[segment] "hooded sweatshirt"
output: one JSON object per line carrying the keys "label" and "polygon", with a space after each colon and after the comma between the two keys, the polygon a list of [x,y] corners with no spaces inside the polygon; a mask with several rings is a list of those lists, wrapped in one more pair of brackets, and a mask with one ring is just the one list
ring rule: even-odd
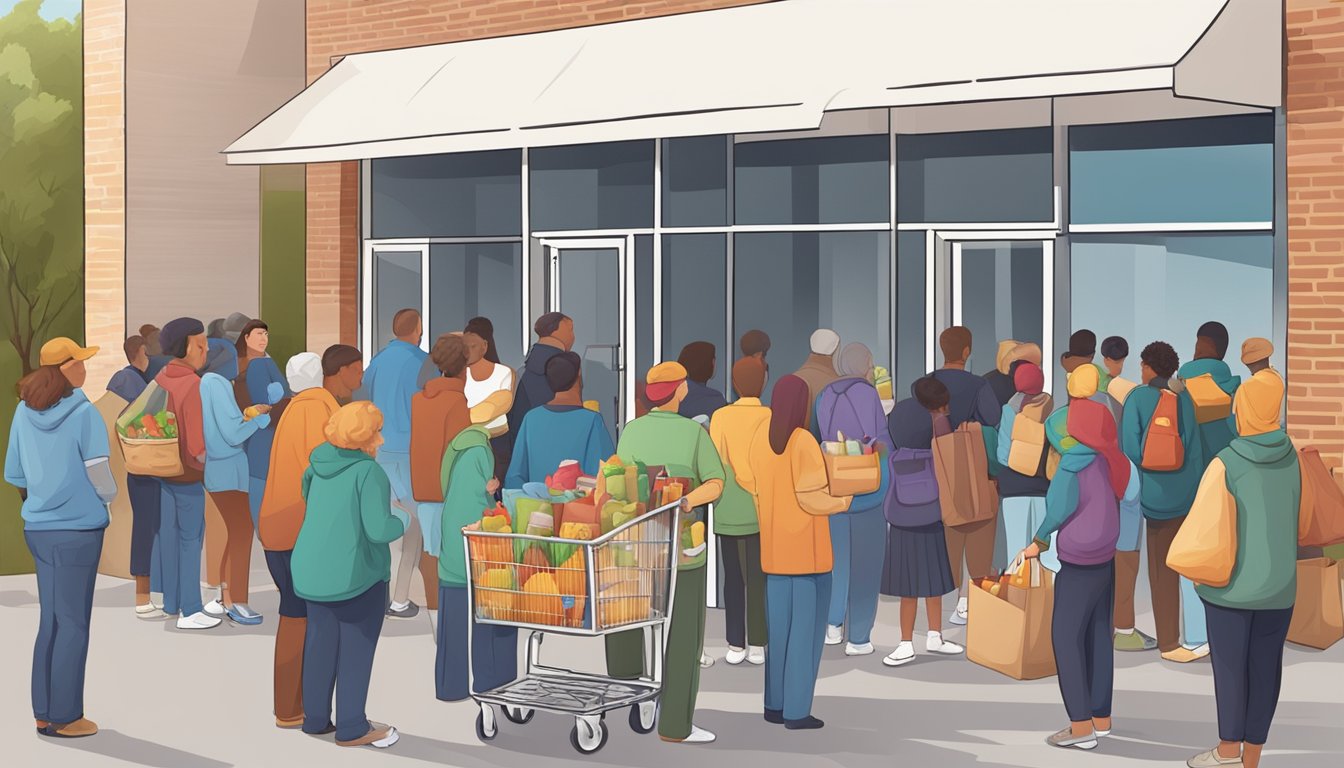
{"label": "hooded sweatshirt", "polygon": [[395,338],[370,361],[363,379],[363,389],[374,404],[384,415],[382,452],[406,454],[410,449],[411,415],[411,401],[418,388],[418,377],[422,363],[428,355],[418,347]]}
{"label": "hooded sweatshirt", "polygon": [[98,412],[79,388],[72,393],[43,411],[35,411],[22,402],[17,406],[10,431],[4,471],[5,481],[28,492],[20,510],[25,529],[35,531],[64,530],[95,530],[107,527],[109,520],[107,507],[98,495],[86,472],[86,463],[110,456],[108,432]]}
{"label": "hooded sweatshirt", "polygon": [[578,461],[582,474],[595,476],[602,461],[615,453],[615,447],[600,414],[578,406],[546,405],[528,412],[517,430],[512,456],[504,481],[505,488],[518,489],[528,482],[543,482],[546,476],[556,471],[561,461],[568,460]]}
{"label": "hooded sweatshirt", "polygon": [[303,475],[302,487],[306,503],[304,520],[293,550],[291,566],[296,594],[303,599],[322,602],[344,601],[358,596],[379,582],[390,581],[390,553],[388,544],[403,535],[409,518],[403,511],[392,512],[390,483],[382,468],[368,455],[360,451],[337,448],[329,443],[324,443],[313,451],[310,465]]}
{"label": "hooded sweatshirt", "polygon": [[816,403],[816,423],[823,440],[835,440],[837,433],[843,433],[847,439],[874,438],[881,453],[881,484],[875,492],[854,497],[849,511],[857,512],[878,508],[884,503],[890,483],[888,458],[894,449],[894,444],[888,428],[888,420],[875,386],[863,378],[846,377],[831,383],[819,393]]}
{"label": "hooded sweatshirt", "polygon": [[305,505],[302,489],[302,480],[308,468],[312,452],[325,441],[325,428],[331,417],[340,408],[336,398],[323,387],[303,390],[292,399],[276,426],[265,490],[260,511],[259,536],[264,548],[271,551],[292,551],[304,519]]}
{"label": "hooded sweatshirt", "polygon": [[439,476],[444,454],[452,440],[464,429],[472,425],[465,392],[465,381],[441,376],[427,382],[423,391],[412,398],[411,409],[412,416],[410,450],[412,495],[416,501],[434,503],[443,501],[443,492]]}
{"label": "hooded sweatshirt", "polygon": [[1168,472],[1153,471],[1142,469],[1143,450],[1150,423],[1162,390],[1169,388],[1167,379],[1155,378],[1147,385],[1135,389],[1125,401],[1120,432],[1122,449],[1131,462],[1139,468],[1141,480],[1141,502],[1145,517],[1156,520],[1169,520],[1184,517],[1192,504],[1205,467],[1201,434],[1196,423],[1193,403],[1187,391],[1178,394],[1178,414],[1177,427],[1184,449],[1184,462],[1180,469]]}
{"label": "hooded sweatshirt", "polygon": [[165,482],[184,484],[199,483],[203,478],[206,447],[204,434],[203,409],[200,387],[201,379],[195,371],[179,359],[176,359],[161,370],[154,382],[168,392],[168,410],[175,415],[179,432],[179,446],[184,472],[176,478],[164,478]]}
{"label": "hooded sweatshirt", "polygon": [[551,401],[555,395],[545,377],[545,368],[550,359],[563,352],[561,348],[538,342],[530,350],[525,361],[516,386],[513,404],[508,415],[508,424],[521,424],[526,414],[530,411]]}
{"label": "hooded sweatshirt", "polygon": [[259,430],[270,426],[269,414],[261,414],[250,420],[245,420],[236,400],[231,380],[217,373],[211,372],[201,377],[200,394],[203,410],[203,430],[206,446],[206,458],[204,480],[206,491],[249,491],[249,468],[246,450],[247,441]]}
{"label": "hooded sweatshirt", "polygon": [[[1204,375],[1210,375],[1217,385],[1230,396],[1234,396],[1241,383],[1241,377],[1233,375],[1229,367],[1225,361],[1213,358],[1203,358],[1188,362],[1180,368],[1178,376],[1185,381]],[[1199,429],[1204,447],[1204,460],[1209,463],[1236,438],[1235,416],[1230,414],[1227,418],[1200,424]]]}
{"label": "hooded sweatshirt", "polygon": [[769,423],[771,412],[757,397],[741,397],[733,403],[715,412],[711,420],[709,432],[712,441],[721,458],[725,472],[724,490],[715,507],[712,521],[715,535],[744,536],[758,534],[760,530],[755,498],[737,482],[735,466],[745,466],[750,457],[750,450],[757,431]]}
{"label": "hooded sweatshirt", "polygon": [[442,458],[440,474],[443,502],[438,572],[440,581],[452,586],[465,586],[467,582],[462,530],[466,526],[481,520],[485,510],[494,505],[494,499],[486,490],[487,483],[494,475],[494,458],[488,432],[481,426],[470,426],[458,433],[449,444]]}

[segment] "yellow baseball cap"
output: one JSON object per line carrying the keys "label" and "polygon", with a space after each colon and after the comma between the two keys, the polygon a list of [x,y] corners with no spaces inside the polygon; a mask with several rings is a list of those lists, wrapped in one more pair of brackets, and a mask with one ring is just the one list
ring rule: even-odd
{"label": "yellow baseball cap", "polygon": [[663,362],[652,367],[647,374],[646,383],[652,384],[679,382],[684,380],[689,376],[684,366],[677,362]]}
{"label": "yellow baseball cap", "polygon": [[69,361],[74,360],[84,361],[89,359],[99,351],[98,346],[82,347],[73,340],[67,337],[58,337],[50,340],[43,345],[40,351],[40,365],[44,366],[57,365],[62,365]]}

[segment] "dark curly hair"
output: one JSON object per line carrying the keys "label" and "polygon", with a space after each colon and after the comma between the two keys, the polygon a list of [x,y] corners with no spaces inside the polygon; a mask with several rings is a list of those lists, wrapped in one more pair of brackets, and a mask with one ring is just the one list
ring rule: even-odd
{"label": "dark curly hair", "polygon": [[1174,348],[1168,343],[1161,341],[1155,341],[1145,347],[1140,356],[1141,361],[1154,371],[1159,377],[1170,378],[1175,375],[1179,367],[1179,357]]}

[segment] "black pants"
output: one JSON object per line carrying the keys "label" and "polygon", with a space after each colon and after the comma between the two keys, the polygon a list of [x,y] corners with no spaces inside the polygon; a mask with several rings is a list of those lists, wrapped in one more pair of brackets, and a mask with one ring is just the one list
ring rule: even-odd
{"label": "black pants", "polygon": [[1112,637],[1114,598],[1114,560],[1102,564],[1086,566],[1063,563],[1055,581],[1052,638],[1058,673],[1058,682],[1070,722],[1111,717],[1114,673],[1114,655]]}
{"label": "black pants", "polygon": [[1265,745],[1281,689],[1283,651],[1294,608],[1271,610],[1242,610],[1223,607],[1204,601],[1214,678],[1220,740],[1228,742],[1245,742],[1255,745]]}
{"label": "black pants", "polygon": [[127,474],[127,489],[132,509],[131,549],[129,566],[132,576],[147,577],[151,575],[153,544],[160,527],[160,514],[162,490],[158,478]]}
{"label": "black pants", "polygon": [[767,627],[765,602],[766,579],[761,567],[760,535],[755,534],[743,536],[719,536],[725,572],[724,597],[726,641],[732,647],[745,648],[749,645],[763,647],[767,644]]}

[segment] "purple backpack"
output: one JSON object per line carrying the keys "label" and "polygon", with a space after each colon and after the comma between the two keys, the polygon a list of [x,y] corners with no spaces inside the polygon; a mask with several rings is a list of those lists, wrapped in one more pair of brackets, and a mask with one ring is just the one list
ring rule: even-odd
{"label": "purple backpack", "polygon": [[941,521],[941,508],[939,502],[939,492],[933,465],[933,453],[931,449],[897,448],[889,459],[892,491],[885,501],[884,514],[889,524],[900,527],[920,527]]}

